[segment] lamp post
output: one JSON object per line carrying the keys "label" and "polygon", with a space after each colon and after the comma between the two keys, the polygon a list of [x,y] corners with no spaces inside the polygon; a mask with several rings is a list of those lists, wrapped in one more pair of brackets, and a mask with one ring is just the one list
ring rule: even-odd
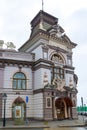
{"label": "lamp post", "polygon": [[3,93],[3,97],[2,95],[4,103],[4,110],[3,123],[3,127],[5,127],[6,121],[5,114],[6,106],[5,108],[6,104],[7,94],[5,93]]}

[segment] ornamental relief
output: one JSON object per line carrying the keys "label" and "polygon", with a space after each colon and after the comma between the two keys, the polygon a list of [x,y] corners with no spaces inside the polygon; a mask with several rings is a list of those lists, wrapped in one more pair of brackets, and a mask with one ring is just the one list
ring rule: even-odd
{"label": "ornamental relief", "polygon": [[62,48],[62,49],[67,50],[66,46],[62,45],[59,41],[59,43],[54,42],[50,40],[49,43],[49,45]]}
{"label": "ornamental relief", "polygon": [[54,78],[51,84],[49,83],[47,77],[47,76],[45,72],[44,78],[43,85],[44,83],[44,88],[55,89],[56,89],[62,92],[66,90],[64,88],[65,84],[65,80],[63,79],[58,78]]}
{"label": "ornamental relief", "polygon": [[66,57],[63,53],[54,51],[55,52],[51,52],[50,57],[50,59],[54,64],[59,66],[62,65],[66,64],[66,60],[65,57]]}
{"label": "ornamental relief", "polygon": [[52,85],[57,87],[55,88],[60,91],[65,91],[64,87],[65,85],[65,80],[63,79],[58,78],[54,78],[52,84]]}
{"label": "ornamental relief", "polygon": [[45,87],[48,83],[48,76],[46,72],[44,72],[43,80],[43,84]]}
{"label": "ornamental relief", "polygon": [[59,63],[64,64],[64,62],[62,58],[59,54],[54,54],[51,59],[54,63]]}

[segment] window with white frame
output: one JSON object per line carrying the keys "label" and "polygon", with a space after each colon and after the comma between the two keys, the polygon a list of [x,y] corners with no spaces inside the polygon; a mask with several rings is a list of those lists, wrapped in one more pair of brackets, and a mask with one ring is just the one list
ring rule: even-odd
{"label": "window with white frame", "polygon": [[44,59],[48,59],[48,54],[45,50],[43,53],[43,57]]}
{"label": "window with white frame", "polygon": [[13,77],[13,89],[20,90],[25,90],[26,88],[26,78],[25,74],[21,72],[18,72],[14,74]]}

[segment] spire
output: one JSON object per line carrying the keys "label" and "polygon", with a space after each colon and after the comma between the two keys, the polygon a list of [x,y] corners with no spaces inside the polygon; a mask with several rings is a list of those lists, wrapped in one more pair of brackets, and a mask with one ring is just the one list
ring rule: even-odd
{"label": "spire", "polygon": [[43,0],[42,1],[42,11],[44,11],[44,7],[43,9],[44,4]]}

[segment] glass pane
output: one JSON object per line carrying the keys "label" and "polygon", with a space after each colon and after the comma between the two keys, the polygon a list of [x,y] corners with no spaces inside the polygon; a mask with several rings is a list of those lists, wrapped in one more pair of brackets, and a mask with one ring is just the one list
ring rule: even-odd
{"label": "glass pane", "polygon": [[19,72],[15,74],[14,77],[14,78],[25,79],[25,75],[23,73]]}
{"label": "glass pane", "polygon": [[54,75],[55,79],[57,77],[55,73]]}
{"label": "glass pane", "polygon": [[17,73],[18,78],[22,79],[20,78],[22,78],[22,73]]}
{"label": "glass pane", "polygon": [[21,80],[18,80],[18,84],[17,88],[20,89],[21,89]]}
{"label": "glass pane", "polygon": [[23,73],[19,73],[19,78],[24,79],[25,79],[25,75]]}
{"label": "glass pane", "polygon": [[50,107],[50,98],[47,98],[47,107]]}
{"label": "glass pane", "polygon": [[59,73],[57,76],[58,80],[60,77]]}
{"label": "glass pane", "polygon": [[54,70],[54,73],[58,72],[57,71],[56,67]]}
{"label": "glass pane", "polygon": [[61,69],[61,74],[63,74],[63,69]]}
{"label": "glass pane", "polygon": [[13,88],[16,89],[17,83],[17,81],[15,80],[13,80]]}
{"label": "glass pane", "polygon": [[57,69],[57,73],[59,73],[59,69]]}
{"label": "glass pane", "polygon": [[63,75],[61,75],[61,79],[63,79]]}
{"label": "glass pane", "polygon": [[26,80],[22,80],[22,89],[26,89]]}

